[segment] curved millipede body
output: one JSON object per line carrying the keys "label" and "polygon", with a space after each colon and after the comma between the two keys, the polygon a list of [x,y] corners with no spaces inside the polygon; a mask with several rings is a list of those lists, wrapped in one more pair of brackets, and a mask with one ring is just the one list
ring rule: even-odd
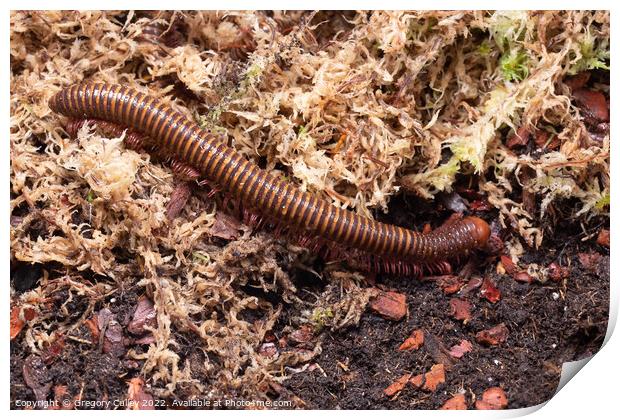
{"label": "curved millipede body", "polygon": [[201,128],[186,117],[155,98],[123,86],[91,82],[87,82],[66,88],[52,97],[49,104],[53,110],[69,117],[99,119],[123,125],[148,137],[158,149],[158,153],[165,154],[197,170],[209,181],[239,200],[245,208],[249,208],[288,227],[346,247],[361,250],[371,255],[417,264],[431,263],[460,256],[473,249],[484,247],[490,234],[490,229],[486,222],[476,217],[466,217],[429,233],[420,233],[396,226],[377,222],[338,207],[311,194],[300,191],[293,185],[272,175],[246,159],[239,153],[208,131]]}

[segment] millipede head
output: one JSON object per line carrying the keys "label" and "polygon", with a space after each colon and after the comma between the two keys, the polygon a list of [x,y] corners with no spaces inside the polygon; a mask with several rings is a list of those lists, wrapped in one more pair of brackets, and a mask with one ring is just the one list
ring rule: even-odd
{"label": "millipede head", "polygon": [[473,228],[473,238],[476,244],[476,248],[481,249],[485,247],[488,241],[491,234],[491,229],[487,222],[480,218],[473,216],[468,216],[463,219],[463,222],[470,224]]}

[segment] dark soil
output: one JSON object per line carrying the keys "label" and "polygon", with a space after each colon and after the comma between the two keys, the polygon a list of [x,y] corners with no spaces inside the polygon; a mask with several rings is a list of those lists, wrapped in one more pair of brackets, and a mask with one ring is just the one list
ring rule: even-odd
{"label": "dark soil", "polygon": [[[325,332],[321,337],[323,350],[312,369],[294,375],[286,383],[278,398],[289,399],[293,393],[304,402],[296,405],[311,409],[437,409],[450,397],[464,390],[470,408],[485,389],[498,386],[506,391],[510,408],[528,407],[544,402],[552,397],[558,384],[563,363],[592,355],[600,348],[606,332],[609,302],[609,261],[608,250],[595,244],[595,238],[583,243],[570,226],[561,226],[555,238],[547,239],[541,250],[528,252],[522,260],[528,263],[536,262],[543,267],[554,261],[570,268],[570,277],[558,282],[549,280],[545,283],[520,283],[507,274],[500,275],[496,273],[497,257],[478,262],[472,276],[485,276],[493,280],[501,292],[501,299],[494,304],[481,297],[479,288],[449,296],[434,281],[378,276],[376,287],[403,293],[407,296],[408,317],[398,322],[385,320],[367,310],[359,325],[335,332]],[[93,345],[88,327],[84,326],[70,334],[86,342],[66,339],[62,351],[56,357],[49,349],[39,356],[33,355],[22,334],[11,343],[11,400],[13,409],[15,400],[36,401],[33,387],[24,383],[25,364],[45,361],[46,366],[38,376],[48,383],[67,385],[69,395],[82,395],[83,400],[123,400],[126,396],[128,378],[139,376],[141,363],[108,353]],[[395,397],[387,397],[383,392],[386,387],[406,373],[418,374],[427,372],[433,364],[446,362],[446,381],[433,393],[407,386]],[[121,324],[126,326],[141,292],[130,286],[106,299],[105,306],[111,309]],[[504,322],[509,331],[507,341],[490,347],[476,343],[475,334]],[[467,300],[472,304],[471,319],[466,324],[451,317],[449,301],[453,296]],[[415,328],[425,330],[425,345],[417,351],[397,351],[398,347]],[[193,335],[175,334],[180,347],[179,352],[190,360],[204,357],[194,351],[198,346]],[[475,348],[460,359],[446,359],[444,350],[468,339]],[[579,252],[604,254],[601,263],[587,271],[576,256]],[[293,305],[285,308],[285,317],[279,321],[278,331],[299,312]],[[86,298],[75,297],[69,308],[81,314],[86,308]],[[326,285],[319,282],[309,285],[300,276],[298,286],[320,290]],[[390,216],[397,219],[406,206],[401,202]],[[13,283],[28,270],[18,267],[13,273]],[[60,292],[56,305],[64,303]],[[56,321],[70,320],[60,315]],[[50,398],[54,392],[51,387],[47,392]]]}
{"label": "dark soil", "polygon": [[[466,325],[450,316],[450,299],[435,282],[385,278],[380,281],[385,288],[407,295],[408,317],[398,322],[389,321],[369,312],[365,313],[358,327],[326,334],[323,344],[323,352],[315,362],[322,368],[294,376],[285,385],[306,402],[307,409],[439,409],[446,400],[464,390],[470,409],[485,389],[498,386],[506,392],[509,402],[508,408],[528,407],[548,401],[556,391],[563,363],[591,356],[601,347],[606,332],[609,306],[609,252],[595,244],[593,240],[581,244],[576,236],[569,235],[570,229],[557,229],[563,233],[551,240],[539,251],[529,253],[524,260],[545,266],[555,260],[571,267],[570,277],[561,282],[521,283],[506,275],[497,275],[494,263],[488,264],[484,274],[493,280],[501,292],[501,300],[493,304],[481,297],[479,289],[455,296],[470,301],[472,318]],[[434,364],[443,362],[446,357],[436,350],[442,346],[448,349],[465,338],[473,344],[473,350],[459,359],[452,359],[453,366],[446,369],[446,381],[433,393],[406,386],[400,394],[389,398],[383,392],[386,387],[406,373],[420,374],[428,371]],[[503,322],[510,331],[507,340],[497,346],[487,347],[477,343],[474,336],[478,332],[495,326]],[[415,351],[397,351],[399,347],[414,329],[424,329],[426,345]],[[586,271],[577,260],[578,252],[599,252],[605,254],[595,272]]]}

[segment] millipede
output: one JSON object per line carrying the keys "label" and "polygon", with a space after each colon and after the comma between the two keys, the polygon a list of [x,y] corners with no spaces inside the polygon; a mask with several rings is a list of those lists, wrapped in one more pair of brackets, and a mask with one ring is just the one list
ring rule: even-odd
{"label": "millipede", "polygon": [[[141,34],[135,39],[139,42],[148,43],[155,45],[163,45],[170,48],[174,48],[183,45],[186,40],[183,31],[184,24],[181,18],[168,11],[141,11],[136,13],[137,18],[145,18],[151,20],[142,29]],[[168,24],[164,23],[167,21],[171,22]]]}
{"label": "millipede", "polygon": [[[61,90],[50,99],[49,105],[52,110],[73,119],[98,121],[119,126],[128,130],[127,136],[136,147],[141,141],[161,156],[167,156],[187,173],[199,174],[212,185],[238,200],[242,206],[303,237],[318,238],[325,246],[360,252],[371,257],[371,267],[405,274],[420,273],[423,266],[432,266],[460,257],[485,246],[490,235],[489,225],[481,218],[468,216],[447,223],[431,232],[418,232],[390,224],[379,222],[338,207],[275,176],[244,157],[219,137],[193,122],[158,99],[125,86],[94,82],[84,82]],[[132,132],[143,136],[142,140]]]}

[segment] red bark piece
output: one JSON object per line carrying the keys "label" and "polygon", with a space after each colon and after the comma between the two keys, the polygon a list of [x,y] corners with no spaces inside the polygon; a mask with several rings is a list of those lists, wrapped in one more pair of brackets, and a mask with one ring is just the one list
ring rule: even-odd
{"label": "red bark piece", "polygon": [[303,326],[289,334],[289,341],[292,343],[298,343],[296,344],[306,343],[312,340],[314,336],[313,332],[311,327],[307,325],[303,325]]}
{"label": "red bark piece", "polygon": [[397,321],[403,318],[407,314],[406,296],[400,293],[389,291],[390,292],[379,291],[378,295],[370,301],[370,308],[386,319]]}
{"label": "red bark piece", "polygon": [[571,271],[566,267],[561,267],[557,262],[552,262],[548,267],[548,275],[550,279],[557,282],[569,277]]}
{"label": "red bark piece", "polygon": [[153,304],[147,296],[143,296],[137,301],[137,306],[132,317],[132,321],[128,324],[127,329],[131,334],[137,335],[141,335],[149,331],[145,329],[145,326],[156,328],[157,322],[157,315]]}
{"label": "red bark piece", "polygon": [[115,318],[114,314],[109,309],[105,308],[100,310],[97,316],[99,331],[105,331],[103,343],[103,352],[115,355],[117,358],[125,354],[125,349],[123,331],[122,327]]}
{"label": "red bark piece", "polygon": [[105,337],[103,345],[103,349],[104,353],[109,353],[119,357],[125,354],[125,349],[123,331],[122,326],[115,320],[111,320],[109,323],[105,332]]}
{"label": "red bark piece", "polygon": [[211,235],[222,239],[229,240],[234,240],[238,238],[241,225],[238,220],[221,212],[216,213],[214,224],[211,227],[209,231]]}
{"label": "red bark piece", "polygon": [[432,366],[430,371],[425,374],[425,382],[422,389],[433,392],[436,390],[439,385],[445,382],[445,370],[443,364],[437,364]]}
{"label": "red bark piece", "polygon": [[597,240],[597,244],[609,248],[610,246],[610,231],[606,229],[601,229],[598,235]]}
{"label": "red bark piece", "polygon": [[99,331],[101,331],[105,328],[107,327],[108,323],[112,320],[114,320],[114,315],[108,308],[104,308],[99,311],[96,316]]}
{"label": "red bark piece", "polygon": [[498,387],[493,387],[484,391],[480,400],[476,401],[476,409],[481,410],[494,410],[505,409],[508,404],[508,400],[504,390]]}
{"label": "red bark piece", "polygon": [[495,303],[499,301],[501,297],[500,291],[491,279],[485,277],[482,284],[480,292],[482,296],[490,302]]}
{"label": "red bark piece", "polygon": [[587,89],[578,89],[573,92],[573,97],[581,109],[584,113],[586,117],[590,117],[603,122],[609,122],[609,108],[604,95],[600,92],[594,91]]}
{"label": "red bark piece", "polygon": [[578,253],[578,258],[582,266],[587,270],[594,273],[597,272],[599,266],[602,258],[601,254],[594,252],[590,253]]}
{"label": "red bark piece", "polygon": [[424,383],[424,374],[418,374],[420,375],[413,376],[409,381],[410,384],[417,388],[421,388]]}
{"label": "red bark piece", "polygon": [[521,271],[516,273],[512,277],[517,281],[525,283],[530,283],[534,282],[534,278],[528,273],[525,271]]}
{"label": "red bark piece", "polygon": [[434,364],[431,368],[427,373],[414,376],[408,381],[415,387],[420,388],[424,390],[432,392],[436,391],[437,387],[441,384],[445,382],[445,369],[443,364]]}
{"label": "red bark piece", "polygon": [[26,322],[31,320],[35,318],[35,313],[34,309],[30,308],[25,308],[23,312],[23,320],[21,316],[20,318],[21,307],[17,306],[11,310],[10,317],[10,340],[15,339],[19,334],[23,328]]}
{"label": "red bark piece", "polygon": [[451,398],[444,403],[440,409],[441,410],[466,410],[468,409],[466,401],[465,395],[461,394],[457,394],[457,395]]}
{"label": "red bark piece", "polygon": [[416,350],[420,348],[424,342],[424,332],[420,329],[418,329],[413,331],[409,337],[400,345],[399,350],[401,351],[412,350]]}
{"label": "red bark piece", "polygon": [[445,275],[441,276],[437,279],[437,283],[442,289],[445,294],[452,294],[458,292],[462,288],[465,283],[465,280],[458,276],[452,275]]}
{"label": "red bark piece", "polygon": [[140,378],[133,378],[128,381],[129,388],[128,389],[128,399],[130,403],[130,409],[135,410],[155,410],[153,396],[144,390],[144,381]]}
{"label": "red bark piece", "polygon": [[517,269],[516,265],[514,263],[510,257],[506,255],[501,255],[500,259],[502,264],[505,269],[506,273],[512,276],[516,273]]}
{"label": "red bark piece", "polygon": [[503,255],[502,254],[501,259],[502,264],[505,269],[506,273],[510,275],[514,279],[520,282],[531,283],[534,281],[534,278],[525,271],[521,270],[512,260],[509,256]]}
{"label": "red bark piece", "polygon": [[384,394],[388,396],[392,396],[401,391],[405,386],[411,377],[411,374],[405,374],[398,379],[387,387],[384,391]]}
{"label": "red bark piece", "polygon": [[93,338],[93,342],[97,342],[99,338],[99,335],[100,331],[98,326],[98,322],[97,315],[94,315],[93,317],[85,321],[85,323],[91,334]]}
{"label": "red bark piece", "polygon": [[518,147],[527,145],[529,141],[530,137],[530,129],[525,126],[521,126],[506,142],[506,146],[511,149]]}
{"label": "red bark piece", "polygon": [[563,83],[568,86],[572,91],[582,88],[588,81],[590,77],[590,72],[583,72],[574,76],[566,78]]}
{"label": "red bark piece", "polygon": [[45,349],[42,353],[42,360],[48,365],[52,364],[60,355],[64,349],[65,345],[65,338],[61,335],[56,339],[48,346]]}
{"label": "red bark piece", "polygon": [[494,346],[499,344],[503,342],[507,339],[509,331],[503,323],[496,326],[486,330],[481,331],[476,334],[476,340],[481,344],[490,346]]}
{"label": "red bark piece", "polygon": [[535,143],[538,148],[542,148],[546,145],[550,148],[551,144],[552,146],[553,141],[548,144],[550,145],[547,145],[548,140],[549,142],[550,133],[546,131],[542,130],[538,130],[535,132],[534,141]]}
{"label": "red bark piece", "polygon": [[468,322],[471,318],[471,305],[468,301],[461,299],[456,298],[452,298],[450,301],[451,312],[451,316],[458,320],[464,321],[464,323]]}
{"label": "red bark piece", "polygon": [[450,349],[449,353],[452,357],[459,358],[460,358],[465,354],[469,352],[473,349],[473,347],[472,343],[467,340],[462,340],[459,344],[454,346]]}

